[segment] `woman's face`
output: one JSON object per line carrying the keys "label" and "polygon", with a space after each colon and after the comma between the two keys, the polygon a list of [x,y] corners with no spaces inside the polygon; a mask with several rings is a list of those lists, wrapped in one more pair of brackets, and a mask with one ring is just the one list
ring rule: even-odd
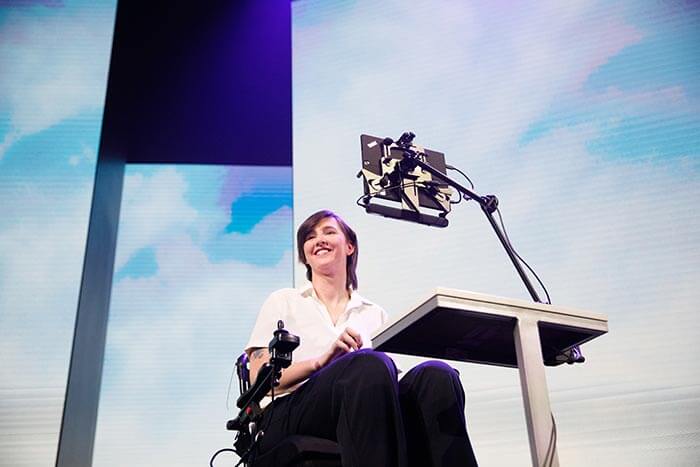
{"label": "woman's face", "polygon": [[305,239],[303,248],[306,262],[311,268],[313,272],[318,272],[324,274],[331,274],[335,272],[344,272],[347,264],[347,256],[351,255],[354,251],[354,246],[347,239],[335,218],[328,217],[321,220],[314,228]]}

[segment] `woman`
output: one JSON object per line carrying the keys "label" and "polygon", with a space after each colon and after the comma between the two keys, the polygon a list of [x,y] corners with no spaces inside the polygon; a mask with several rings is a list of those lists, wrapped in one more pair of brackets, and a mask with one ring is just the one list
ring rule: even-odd
{"label": "woman", "polygon": [[342,219],[331,211],[324,210],[311,215],[297,230],[298,259],[305,265],[310,285],[299,289],[281,289],[271,294],[262,307],[247,347],[253,381],[263,364],[269,360],[267,345],[278,320],[283,320],[287,329],[301,338],[300,346],[294,351],[294,363],[283,371],[277,393],[292,393],[274,400],[274,410],[266,409],[261,426],[267,428],[260,447],[262,452],[291,434],[311,435],[339,441],[343,466],[361,467],[422,466],[455,466],[476,465],[464,419],[464,393],[456,371],[442,362],[427,362],[412,369],[398,382],[394,362],[382,353],[371,350],[370,335],[388,320],[383,309],[356,293],[358,246],[356,234]]}

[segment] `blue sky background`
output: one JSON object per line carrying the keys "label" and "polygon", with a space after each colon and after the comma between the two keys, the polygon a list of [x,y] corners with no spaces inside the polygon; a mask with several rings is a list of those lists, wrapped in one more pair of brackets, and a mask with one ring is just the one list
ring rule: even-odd
{"label": "blue sky background", "polygon": [[[204,463],[214,451],[231,443],[231,435],[223,429],[225,420],[232,415],[238,388],[235,380],[227,408],[227,387],[236,357],[242,352],[259,307],[271,289],[292,286],[292,249],[291,167],[148,166],[128,165],[124,188],[103,380],[93,465],[195,465]],[[163,452],[155,462],[147,452]]]}
{"label": "blue sky background", "polygon": [[[697,310],[700,225],[694,207],[699,197],[700,110],[698,44],[700,9],[690,2],[553,2],[370,1],[334,2],[308,0],[294,3],[295,224],[318,208],[329,207],[340,212],[358,232],[360,243],[360,291],[398,317],[439,285],[509,297],[530,299],[480,210],[470,203],[454,208],[448,229],[434,229],[368,215],[354,204],[363,187],[354,176],[360,168],[359,134],[396,137],[406,130],[415,131],[418,144],[444,152],[449,163],[469,173],[478,193],[498,195],[511,241],[544,280],[555,304],[603,313],[610,318],[610,333],[585,346],[586,364],[547,369],[561,463],[568,466],[609,465],[696,465],[700,450],[700,370],[686,352],[694,347],[700,326]],[[467,420],[481,466],[530,465],[528,445],[517,371],[458,363],[468,397]],[[405,367],[416,360],[399,357]]]}
{"label": "blue sky background", "polygon": [[[291,168],[168,166],[128,166],[125,180],[105,362],[93,465],[204,465],[215,450],[231,443],[231,435],[223,429],[238,392],[235,383],[227,409],[227,388],[234,360],[243,347],[258,308],[271,289],[292,285]],[[0,466],[54,466],[82,265],[113,28],[115,2],[70,2],[45,7],[40,2],[0,8],[0,251]]]}
{"label": "blue sky background", "polygon": [[72,1],[49,8],[25,2],[15,8],[4,1],[0,10],[0,177],[0,466],[38,466],[54,464],[82,265],[112,34],[115,2]]}

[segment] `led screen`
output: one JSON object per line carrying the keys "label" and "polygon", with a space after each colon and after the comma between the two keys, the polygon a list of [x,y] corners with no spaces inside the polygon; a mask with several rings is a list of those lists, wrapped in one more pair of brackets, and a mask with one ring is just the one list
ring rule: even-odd
{"label": "led screen", "polygon": [[36,2],[0,2],[0,466],[48,467],[55,464],[56,454],[82,269],[112,37],[116,1]]}
{"label": "led screen", "polygon": [[[95,446],[93,466],[205,465],[216,450],[232,445],[233,433],[224,430],[226,420],[234,417],[239,389],[235,375],[229,388],[234,363],[246,343],[259,308],[270,290],[292,285],[292,254],[291,167],[128,165],[124,187]],[[225,465],[231,458],[220,458],[215,465]]]}
{"label": "led screen", "polygon": [[[700,64],[698,57],[700,10],[693,2],[607,2],[319,1],[301,0],[293,3],[295,225],[320,208],[334,209],[358,231],[360,247],[359,292],[384,306],[393,318],[413,307],[437,285],[520,299],[531,299],[480,209],[473,201],[454,206],[447,229],[432,228],[366,214],[355,202],[364,192],[356,176],[361,167],[360,134],[395,138],[408,129],[416,133],[416,143],[445,154],[446,162],[463,170],[474,181],[477,194],[497,194],[510,240],[545,282],[554,303],[605,314],[610,319],[610,333],[583,346],[586,364],[546,370],[562,466],[694,465],[700,457],[700,371],[690,352],[700,331],[698,279],[700,232],[695,206],[700,196],[698,152],[700,145]],[[467,391],[467,421],[481,465],[530,465],[530,458],[517,370],[456,363]],[[399,358],[406,367],[416,360]]]}

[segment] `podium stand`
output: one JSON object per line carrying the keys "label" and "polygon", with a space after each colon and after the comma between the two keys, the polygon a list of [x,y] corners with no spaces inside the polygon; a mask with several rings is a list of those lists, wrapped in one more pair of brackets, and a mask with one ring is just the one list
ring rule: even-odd
{"label": "podium stand", "polygon": [[375,333],[371,341],[376,351],[519,368],[532,462],[534,466],[558,466],[554,429],[545,375],[545,362],[555,365],[557,355],[573,346],[582,344],[608,331],[607,316],[585,311],[452,289],[436,288],[430,296],[413,309],[399,317]]}

